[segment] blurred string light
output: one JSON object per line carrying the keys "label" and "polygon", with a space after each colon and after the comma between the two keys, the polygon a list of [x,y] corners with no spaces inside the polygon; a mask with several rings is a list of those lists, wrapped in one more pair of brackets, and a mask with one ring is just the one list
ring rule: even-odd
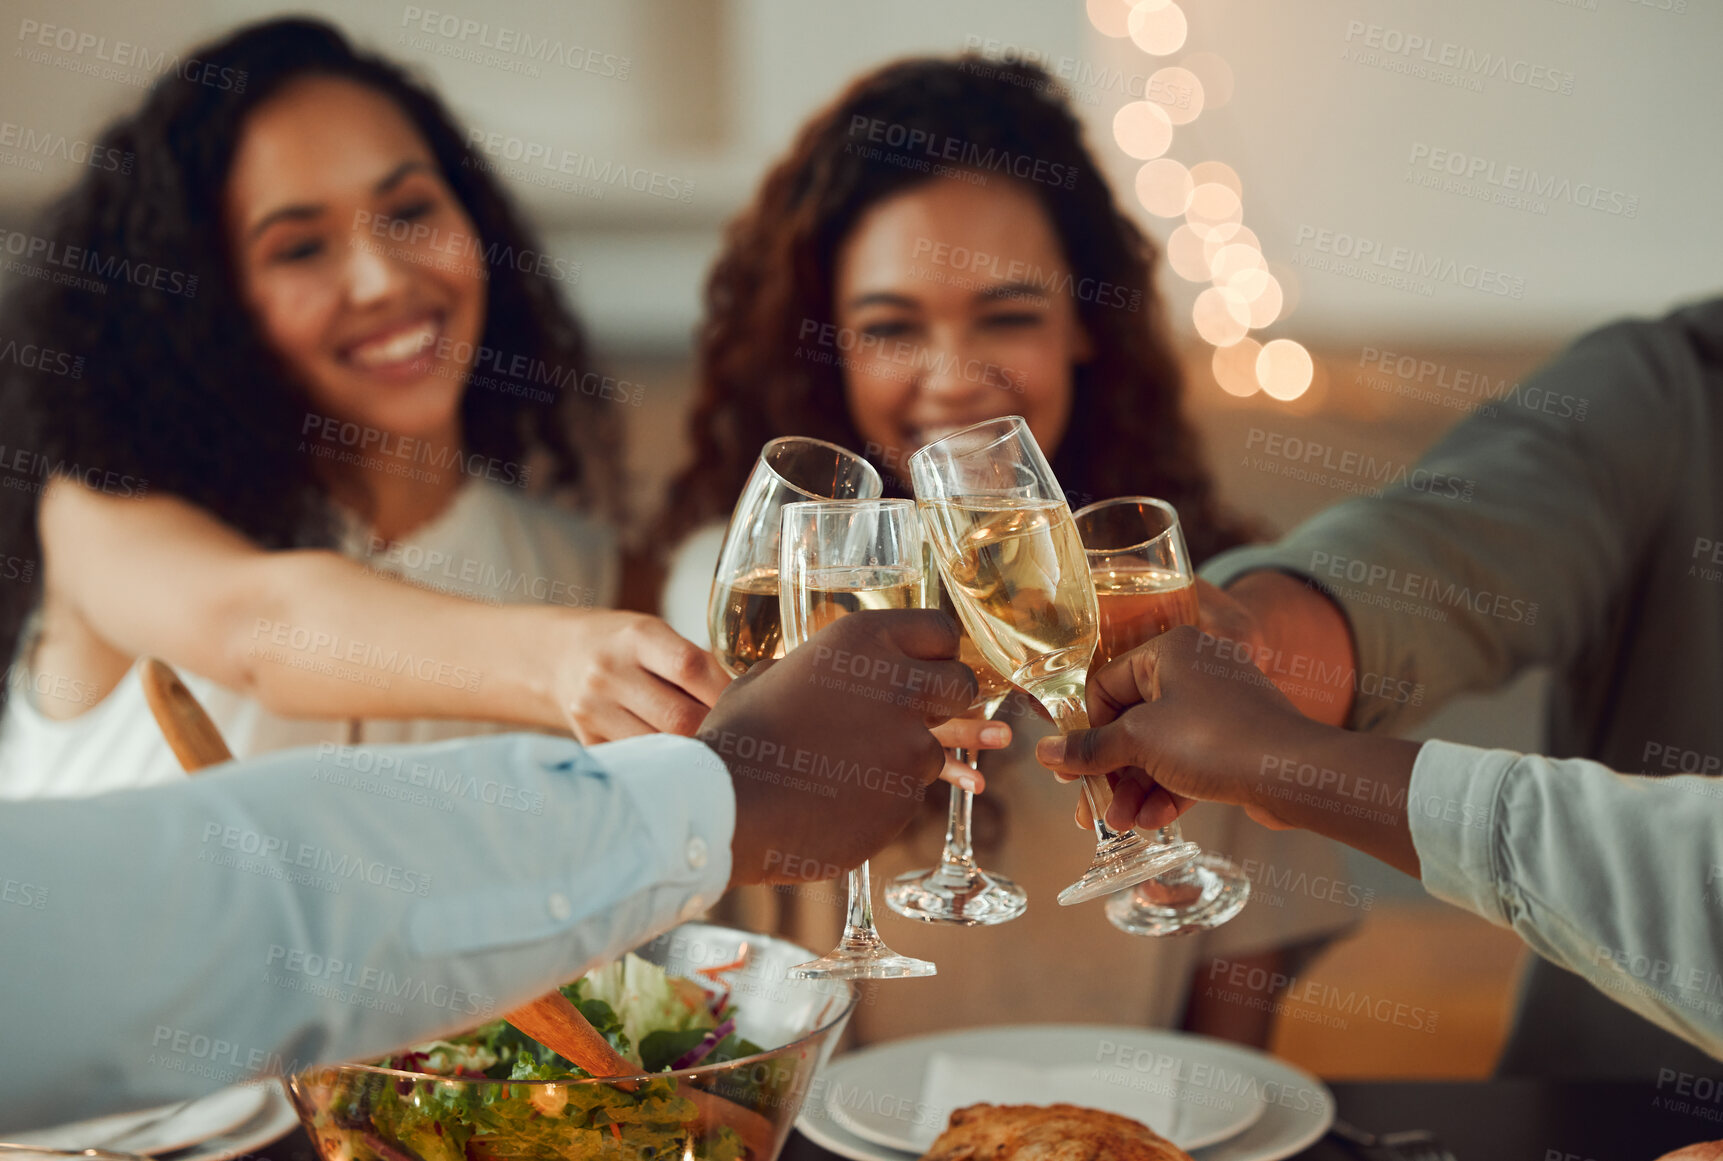
{"label": "blurred string light", "polygon": [[[1164,252],[1175,274],[1195,284],[1208,283],[1193,302],[1192,321],[1199,336],[1215,348],[1211,365],[1217,382],[1227,393],[1245,398],[1259,391],[1285,402],[1307,392],[1314,375],[1314,361],[1301,343],[1279,338],[1264,344],[1249,336],[1283,318],[1295,304],[1290,273],[1264,259],[1257,235],[1244,224],[1244,192],[1237,172],[1221,161],[1206,161],[1190,167],[1167,156],[1177,128],[1194,122],[1204,110],[1225,107],[1234,93],[1234,76],[1228,62],[1213,52],[1194,52],[1150,75],[1142,99],[1126,104],[1113,118],[1116,144],[1129,156],[1143,162],[1134,181],[1137,200],[1149,213],[1170,220],[1182,219],[1168,237]],[[1143,53],[1162,58],[1181,51],[1188,37],[1188,22],[1177,0],[1086,0],[1087,17],[1104,36],[1130,39]]]}

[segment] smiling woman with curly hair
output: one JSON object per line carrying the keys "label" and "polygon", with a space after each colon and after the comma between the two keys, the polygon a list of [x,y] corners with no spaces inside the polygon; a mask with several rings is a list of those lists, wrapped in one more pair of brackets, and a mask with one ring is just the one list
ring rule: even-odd
{"label": "smiling woman with curly hair", "polygon": [[[1036,431],[1073,502],[1144,492],[1173,502],[1183,515],[1198,560],[1245,539],[1241,525],[1218,509],[1195,435],[1181,409],[1181,376],[1154,283],[1153,243],[1120,211],[1053,79],[1033,66],[969,59],[899,61],[855,81],[842,96],[803,126],[789,152],[767,175],[751,204],[732,222],[707,286],[690,465],[672,487],[660,543],[672,545],[701,524],[727,518],[763,442],[786,433],[814,436],[863,450],[901,492],[908,458],[932,425],[1024,412],[1056,395],[1060,421],[1048,415]],[[896,199],[944,193],[959,214],[973,205],[1014,197],[1048,246],[1040,261],[1015,256],[1019,248],[969,249],[911,222],[905,276],[920,296],[970,299],[961,347],[932,332],[938,320],[882,299],[864,316],[841,299],[837,276],[862,224]],[[1053,385],[1030,378],[1021,347],[990,340],[989,335],[1037,336],[1047,326],[1079,339]],[[964,392],[934,383],[941,400],[896,412],[873,404],[893,380],[909,394],[920,371],[956,366]]]}
{"label": "smiling woman with curly hair", "polygon": [[0,312],[10,337],[68,357],[9,362],[0,389],[6,487],[0,490],[0,557],[29,563],[0,588],[0,658],[12,658],[0,731],[0,797],[82,793],[174,777],[176,768],[147,714],[134,664],[152,654],[181,668],[239,754],[305,741],[423,739],[501,721],[573,730],[587,741],[666,729],[689,734],[726,680],[710,659],[654,618],[605,610],[616,590],[616,539],[607,521],[617,480],[618,415],[592,370],[581,329],[557,295],[568,265],[538,246],[434,95],[387,61],[355,51],[334,28],[313,20],[277,20],[242,29],[194,54],[224,86],[167,77],[99,143],[127,165],[90,169],[35,233],[51,265],[24,271]]}

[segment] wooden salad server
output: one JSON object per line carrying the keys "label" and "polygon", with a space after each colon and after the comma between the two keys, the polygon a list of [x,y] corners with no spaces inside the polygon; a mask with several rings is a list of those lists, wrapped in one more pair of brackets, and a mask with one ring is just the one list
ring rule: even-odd
{"label": "wooden salad server", "polygon": [[[172,751],[188,775],[231,760],[233,755],[207,712],[170,666],[157,658],[144,658],[140,674],[147,703]],[[549,992],[503,1015],[508,1024],[571,1061],[595,1077],[637,1076],[638,1068],[614,1048],[560,991]],[[679,1085],[680,1094],[691,1100],[710,1124],[731,1126],[756,1158],[770,1157],[777,1129],[767,1117],[714,1094],[683,1083]]]}

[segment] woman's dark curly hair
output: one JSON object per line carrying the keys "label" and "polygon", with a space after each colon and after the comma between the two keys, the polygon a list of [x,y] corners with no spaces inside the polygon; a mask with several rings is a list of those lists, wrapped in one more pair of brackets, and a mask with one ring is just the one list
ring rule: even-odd
{"label": "woman's dark curly hair", "polygon": [[[935,179],[912,153],[866,149],[869,138],[854,127],[889,126],[894,139],[962,143],[962,156],[1027,158],[1042,162],[1060,184],[1026,182],[1055,229],[1075,279],[1111,284],[1124,292],[1107,304],[1075,295],[1078,314],[1094,345],[1093,361],[1076,368],[1070,426],[1050,458],[1073,505],[1115,496],[1148,493],[1178,507],[1193,556],[1199,561],[1246,538],[1247,529],[1220,509],[1194,433],[1181,410],[1181,379],[1154,284],[1155,246],[1118,208],[1059,86],[1035,65],[965,58],[899,60],[862,77],[803,127],[787,156],[770,170],[752,204],[732,222],[706,289],[706,314],[699,336],[697,396],[690,423],[693,462],[672,485],[656,544],[668,549],[698,525],[728,517],[762,444],[784,434],[815,436],[857,449],[864,445],[847,410],[840,367],[797,357],[806,327],[833,322],[836,255],[862,214],[885,199]],[[875,462],[887,480],[903,475]]]}
{"label": "woman's dark curly hair", "polygon": [[[167,278],[108,277],[89,290],[90,279],[17,278],[0,310],[8,337],[64,357],[8,361],[0,370],[0,431],[7,464],[29,464],[27,486],[0,488],[0,558],[39,560],[38,497],[49,476],[68,473],[176,495],[206,510],[265,548],[330,546],[334,539],[333,509],[310,456],[298,450],[308,399],[263,339],[241,302],[221,227],[223,192],[247,117],[289,83],[308,76],[340,78],[371,88],[394,101],[422,137],[488,253],[521,254],[540,249],[508,200],[471,153],[441,100],[394,64],[354,49],[337,29],[314,19],[281,19],[250,25],[193,52],[205,84],[170,75],[158,81],[138,111],[108,128],[98,142],[111,167],[95,166],[50,209],[34,237],[62,256],[82,252],[98,267],[116,257],[138,270],[172,271]],[[576,489],[586,505],[612,512],[619,420],[598,398],[571,389],[544,403],[545,393],[467,389],[461,412],[466,450],[510,463],[535,463],[533,475],[548,488]],[[579,382],[589,363],[583,330],[546,280],[497,261],[489,265],[483,348],[541,359],[564,382]],[[29,567],[30,583],[0,584],[0,663],[14,655],[24,620],[38,598],[40,569]]]}

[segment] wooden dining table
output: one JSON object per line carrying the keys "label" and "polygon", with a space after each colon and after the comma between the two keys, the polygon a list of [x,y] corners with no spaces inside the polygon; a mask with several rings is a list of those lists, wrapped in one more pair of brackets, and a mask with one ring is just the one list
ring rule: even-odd
{"label": "wooden dining table", "polygon": [[[1723,1101],[1695,1101],[1649,1083],[1493,1080],[1470,1082],[1332,1082],[1339,1116],[1357,1127],[1378,1133],[1416,1128],[1432,1130],[1459,1161],[1649,1161],[1683,1144],[1723,1138]],[[296,1131],[246,1161],[317,1161],[317,1156],[304,1132]],[[1296,1155],[1299,1161],[1358,1161],[1361,1155],[1329,1137]],[[782,1161],[825,1161],[839,1157],[795,1133],[782,1154]]]}

